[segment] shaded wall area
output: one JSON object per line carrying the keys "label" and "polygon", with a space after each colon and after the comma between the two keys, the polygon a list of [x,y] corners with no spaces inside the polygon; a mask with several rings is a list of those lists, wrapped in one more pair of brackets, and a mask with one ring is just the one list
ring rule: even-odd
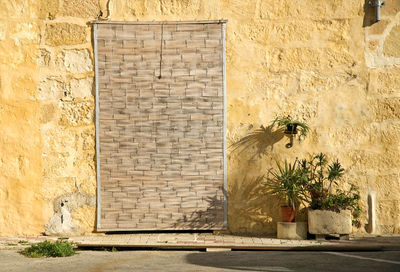
{"label": "shaded wall area", "polygon": [[[0,14],[4,24],[0,24],[1,65],[0,70],[1,89],[0,100],[1,128],[0,151],[0,219],[0,235],[35,234],[44,231],[51,218],[60,214],[59,202],[70,199],[82,199],[67,208],[74,224],[82,233],[91,233],[95,224],[94,200],[96,187],[94,157],[93,55],[89,21],[97,18],[141,21],[227,19],[227,144],[236,142],[261,126],[267,127],[276,115],[290,115],[307,121],[312,128],[310,136],[302,143],[295,143],[291,149],[284,148],[288,140],[281,132],[270,131],[270,140],[260,146],[252,146],[240,154],[229,150],[228,163],[229,230],[234,233],[263,234],[276,232],[279,201],[266,195],[255,178],[274,165],[275,160],[292,159],[323,151],[331,158],[338,158],[347,170],[343,187],[348,188],[352,184],[359,185],[362,196],[362,207],[366,210],[367,193],[377,191],[377,220],[379,233],[400,233],[400,156],[399,152],[400,106],[400,50],[398,40],[400,33],[400,2],[393,0],[387,0],[379,23],[375,23],[365,0],[292,1],[230,0],[219,1],[203,0],[184,1],[128,0],[53,0],[31,1],[11,0],[0,3]],[[364,212],[361,220],[364,227],[354,231],[362,233],[368,218]],[[30,221],[26,221],[25,210],[29,211]]]}

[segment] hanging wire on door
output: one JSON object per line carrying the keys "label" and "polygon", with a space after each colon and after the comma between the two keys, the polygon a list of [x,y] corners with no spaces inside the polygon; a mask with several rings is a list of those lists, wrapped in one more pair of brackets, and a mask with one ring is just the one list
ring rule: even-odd
{"label": "hanging wire on door", "polygon": [[163,50],[163,38],[164,24],[161,24],[161,29],[160,46],[160,59],[159,70],[159,74],[158,79],[161,79],[162,75],[162,66]]}

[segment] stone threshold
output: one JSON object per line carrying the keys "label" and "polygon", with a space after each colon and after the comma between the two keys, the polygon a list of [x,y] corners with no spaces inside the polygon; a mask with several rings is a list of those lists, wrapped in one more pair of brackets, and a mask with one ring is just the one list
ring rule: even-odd
{"label": "stone threshold", "polygon": [[384,249],[385,244],[372,242],[365,243],[354,240],[345,241],[335,240],[327,240],[323,241],[311,240],[292,240],[271,238],[228,235],[218,235],[206,233],[162,233],[153,233],[149,234],[118,234],[99,236],[71,237],[70,241],[76,243],[78,247],[85,249],[108,247],[139,249],[145,250],[147,249],[192,250],[196,249],[209,251],[214,250],[266,250],[287,251],[292,250],[301,251],[354,251],[376,251]]}

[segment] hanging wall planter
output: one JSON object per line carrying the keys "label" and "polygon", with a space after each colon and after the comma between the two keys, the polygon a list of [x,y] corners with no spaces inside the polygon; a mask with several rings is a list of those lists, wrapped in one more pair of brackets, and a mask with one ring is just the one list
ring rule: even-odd
{"label": "hanging wall planter", "polygon": [[289,148],[293,146],[293,141],[295,137],[295,135],[298,135],[297,138],[299,142],[303,140],[307,137],[309,130],[309,126],[304,122],[303,122],[296,120],[289,116],[277,116],[272,123],[272,127],[276,125],[277,128],[281,128],[281,127],[285,128],[284,133],[290,138],[290,142],[285,147]]}
{"label": "hanging wall planter", "polygon": [[297,128],[297,124],[293,124],[291,123],[286,125],[286,129],[284,133],[290,135],[294,135],[298,133]]}

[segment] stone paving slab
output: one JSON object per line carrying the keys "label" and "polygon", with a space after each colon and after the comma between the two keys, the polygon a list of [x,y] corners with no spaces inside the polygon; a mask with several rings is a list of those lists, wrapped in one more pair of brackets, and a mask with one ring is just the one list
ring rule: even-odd
{"label": "stone paving slab", "polygon": [[330,245],[330,243],[325,241],[307,240],[289,240],[258,237],[252,237],[229,235],[216,235],[209,233],[198,233],[188,234],[176,233],[160,234],[155,233],[151,234],[130,234],[116,235],[96,236],[72,237],[70,240],[75,242],[79,247],[105,247],[109,246],[120,247],[159,248],[197,248],[201,249],[212,248],[252,249],[281,249],[297,247],[314,247],[324,245]]}

